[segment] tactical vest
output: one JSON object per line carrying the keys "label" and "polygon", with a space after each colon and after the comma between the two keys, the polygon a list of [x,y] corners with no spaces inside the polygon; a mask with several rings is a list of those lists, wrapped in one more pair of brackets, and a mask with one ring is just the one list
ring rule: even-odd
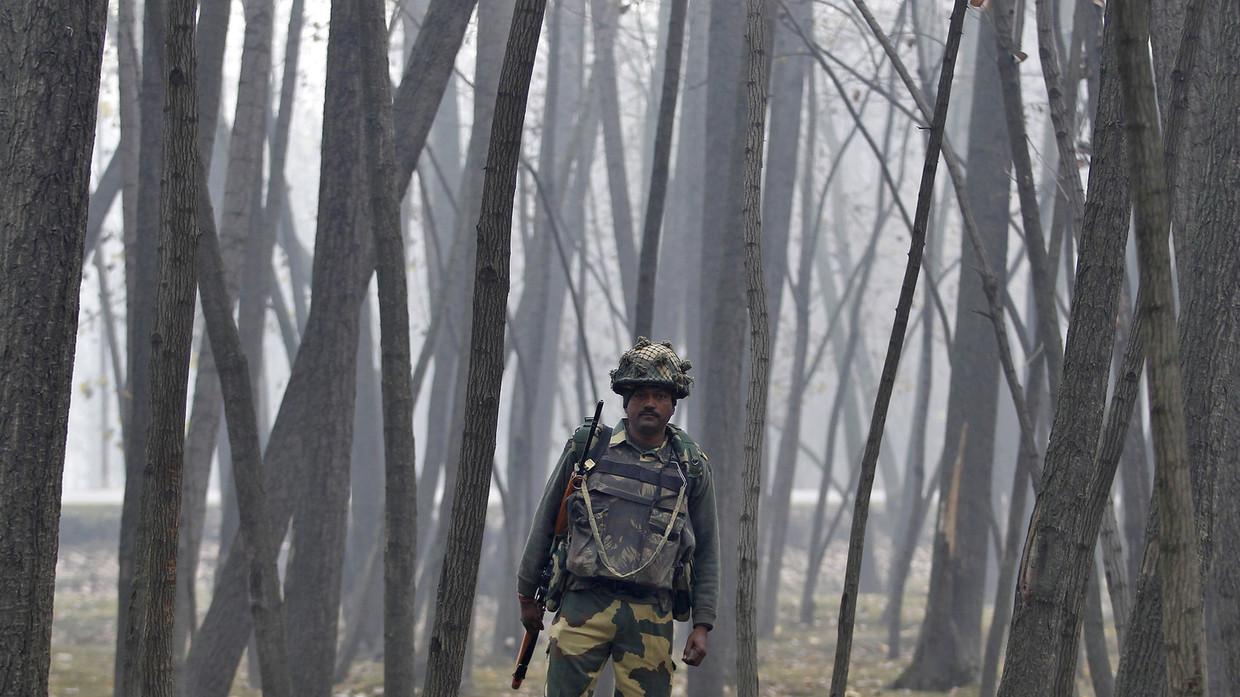
{"label": "tactical vest", "polygon": [[591,453],[581,487],[568,497],[569,536],[566,563],[567,570],[578,578],[615,581],[655,590],[675,590],[678,581],[682,584],[695,548],[695,538],[688,512],[690,477],[700,476],[704,463],[695,445],[687,435],[673,426],[672,456],[666,466],[657,461],[640,463],[622,462],[608,458],[606,446]]}

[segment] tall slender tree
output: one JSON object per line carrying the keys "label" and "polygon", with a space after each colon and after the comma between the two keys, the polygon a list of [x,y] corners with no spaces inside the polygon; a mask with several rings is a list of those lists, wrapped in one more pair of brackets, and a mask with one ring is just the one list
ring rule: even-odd
{"label": "tall slender tree", "polygon": [[747,0],[745,41],[747,46],[745,137],[745,156],[742,180],[743,202],[744,262],[750,334],[749,382],[747,400],[738,541],[737,620],[737,694],[746,697],[758,697],[759,691],[757,650],[758,628],[756,588],[758,581],[758,516],[761,493],[763,446],[767,406],[770,341],[762,249],[761,180],[767,105],[768,43],[765,27],[765,0]]}
{"label": "tall slender tree", "polygon": [[114,668],[114,693],[119,697],[137,686],[136,662],[126,658],[136,653],[140,634],[129,626],[134,615],[130,610],[134,574],[135,544],[140,509],[143,462],[150,415],[149,382],[146,378],[149,369],[152,311],[156,280],[157,235],[159,227],[159,184],[163,142],[164,73],[166,0],[153,0],[143,5],[143,39],[141,84],[139,110],[140,133],[134,233],[126,248],[127,318],[126,325],[127,371],[129,390],[127,441],[125,445],[126,473],[119,538],[117,600],[118,627]]}
{"label": "tall slender tree", "polygon": [[1145,340],[1149,354],[1147,374],[1150,396],[1150,417],[1155,459],[1155,486],[1160,534],[1160,579],[1163,591],[1162,625],[1167,649],[1166,662],[1170,694],[1176,697],[1206,694],[1202,595],[1190,465],[1188,458],[1182,386],[1169,241],[1170,210],[1153,77],[1148,55],[1149,28],[1146,2],[1123,0],[1116,14],[1127,140],[1142,294],[1141,310],[1147,317]]}
{"label": "tall slender tree", "polygon": [[152,352],[150,368],[151,420],[147,435],[134,578],[135,593],[131,606],[131,630],[140,629],[139,653],[126,659],[137,664],[141,681],[131,687],[148,697],[174,697],[173,633],[182,478],[184,463],[184,429],[194,317],[198,235],[196,194],[199,181],[196,57],[194,49],[194,0],[174,0],[168,5],[166,38],[166,74],[159,76],[165,81],[164,140],[160,197],[159,268],[151,335]]}
{"label": "tall slender tree", "polygon": [[525,112],[546,0],[519,0],[514,10],[509,38],[499,79],[478,228],[477,253],[464,438],[438,598],[428,661],[428,672],[423,693],[429,697],[456,695],[459,686],[471,619],[494,454],[503,353],[513,201]]}
{"label": "tall slender tree", "polygon": [[[976,680],[981,658],[981,617],[988,555],[989,519],[999,361],[990,319],[978,312],[987,305],[976,251],[967,237],[961,240],[960,284],[951,357],[952,366],[969,366],[969,370],[953,370],[950,377],[946,427],[939,464],[939,501],[951,500],[954,464],[959,457],[965,469],[960,481],[966,486],[957,499],[964,508],[951,520],[941,520],[937,526],[927,607],[913,658],[895,683],[904,688],[944,690]],[[985,96],[999,93],[992,22],[982,21],[979,29],[968,137],[968,201],[991,260],[1006,259],[1010,161],[1003,121],[994,117],[993,105]],[[938,544],[940,532],[950,544]]]}
{"label": "tall slender tree", "polygon": [[67,0],[59,2],[23,3],[5,8],[0,28],[0,98],[0,220],[0,427],[6,435],[0,443],[0,677],[0,692],[7,694],[48,694],[54,586],[63,475],[89,193],[89,181],[106,18],[106,2]]}
{"label": "tall slender tree", "polygon": [[397,190],[384,3],[377,0],[362,3],[359,21],[362,36],[363,100],[365,114],[365,144],[370,166],[370,205],[374,224],[381,325],[381,348],[383,383],[384,460],[386,467],[385,525],[386,533],[384,601],[385,694],[406,697],[414,695],[413,657],[414,647],[413,585],[417,535],[416,476],[414,471],[413,406],[406,269]]}
{"label": "tall slender tree", "polygon": [[[691,347],[693,359],[701,362],[698,392],[701,410],[690,412],[690,430],[699,435],[711,457],[716,484],[719,511],[739,510],[741,464],[743,460],[744,406],[743,396],[747,327],[745,287],[740,281],[745,272],[741,203],[744,144],[745,83],[744,6],[740,3],[721,3],[710,7],[708,61],[705,171],[710,173],[710,183],[703,189],[700,258],[702,304],[698,318],[700,344]],[[722,695],[725,684],[733,684],[736,655],[736,616],[723,612],[713,630],[712,642],[721,660],[706,670],[693,671],[689,678],[690,697]],[[739,520],[725,515],[720,518],[720,548],[735,549],[739,541]],[[720,577],[720,598],[735,598],[738,568],[733,563],[722,563]]]}

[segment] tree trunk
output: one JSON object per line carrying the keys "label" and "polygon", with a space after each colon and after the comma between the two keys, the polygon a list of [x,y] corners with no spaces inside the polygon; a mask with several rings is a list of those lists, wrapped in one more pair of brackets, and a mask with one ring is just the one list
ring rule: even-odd
{"label": "tree trunk", "polygon": [[1158,112],[1147,46],[1149,35],[1145,2],[1124,0],[1117,12],[1118,54],[1124,105],[1130,175],[1132,179],[1135,225],[1140,267],[1142,310],[1148,318],[1145,341],[1149,355],[1147,376],[1150,394],[1150,416],[1155,458],[1155,494],[1159,503],[1160,571],[1164,598],[1162,623],[1167,649],[1167,672],[1171,695],[1205,695],[1204,644],[1197,531],[1194,522],[1193,490],[1186,438],[1178,337],[1176,332],[1174,291],[1168,241],[1170,214],[1161,141],[1158,136]]}
{"label": "tree trunk", "polygon": [[[806,76],[809,72],[810,61],[803,53],[802,40],[789,26],[792,21],[807,32],[812,31],[813,19],[812,4],[806,0],[798,0],[786,4],[772,3],[775,26],[772,60],[770,64],[770,109],[769,146],[762,204],[764,279],[770,317],[780,318],[783,292],[788,274],[788,248],[801,126],[802,98]],[[807,158],[814,159],[813,150],[806,149]],[[776,335],[772,341],[772,354],[774,350]]]}
{"label": "tree trunk", "polygon": [[118,562],[117,648],[114,673],[116,695],[128,694],[138,688],[136,657],[140,634],[130,630],[135,616],[130,607],[134,574],[134,549],[140,504],[144,450],[150,416],[148,372],[150,357],[151,308],[155,291],[159,182],[163,135],[164,67],[165,0],[153,0],[144,4],[143,65],[140,111],[141,133],[135,230],[131,256],[127,244],[127,373],[130,397],[126,452],[126,481],[122,509]]}
{"label": "tree trunk", "polygon": [[1235,496],[1240,457],[1240,439],[1234,431],[1237,415],[1236,393],[1240,386],[1240,312],[1237,275],[1240,264],[1240,252],[1234,243],[1237,217],[1234,161],[1237,145],[1232,141],[1240,129],[1235,92],[1240,76],[1233,62],[1238,51],[1232,40],[1240,22],[1236,7],[1190,2],[1186,7],[1184,42],[1189,40],[1193,24],[1203,25],[1204,38],[1194,72],[1187,75],[1178,64],[1172,79],[1190,80],[1193,85],[1211,85],[1205,92],[1206,107],[1200,121],[1193,119],[1195,136],[1211,143],[1202,161],[1191,163],[1184,169],[1196,170],[1200,178],[1189,228],[1183,233],[1186,258],[1175,263],[1194,277],[1191,283],[1180,284],[1180,339],[1189,461],[1193,463],[1199,537],[1203,532],[1213,549],[1202,548],[1208,574],[1206,623],[1210,627],[1209,672],[1210,692],[1217,695],[1233,694],[1240,686],[1240,637],[1236,630],[1240,615],[1236,578],[1240,578],[1240,561],[1236,556],[1240,523]]}
{"label": "tree trunk", "polygon": [[456,56],[464,39],[465,31],[477,0],[432,0],[407,63],[400,85],[393,96],[394,130],[397,164],[397,192],[402,195],[407,189],[413,171],[416,166],[445,89],[452,74]]}
{"label": "tree trunk", "polygon": [[[1092,571],[1094,543],[1114,470],[1097,459],[1098,434],[1101,428],[1119,293],[1123,280],[1123,256],[1127,230],[1126,178],[1119,161],[1120,148],[1118,86],[1114,70],[1104,69],[1094,133],[1095,159],[1090,181],[1070,323],[1070,336],[1064,359],[1064,373],[1044,469],[1019,576],[1011,633],[999,695],[1028,691],[1031,679],[1047,694],[1061,694],[1074,684],[1079,630],[1086,583]],[[1081,491],[1090,492],[1087,506],[1081,506]]]}
{"label": "tree trunk", "polygon": [[51,655],[51,634],[62,484],[89,194],[89,181],[106,18],[106,2],[21,3],[6,8],[0,26],[0,100],[5,106],[0,112],[0,279],[0,419],[6,437],[0,448],[0,561],[0,672],[4,694],[47,694]]}
{"label": "tree trunk", "polygon": [[[1006,119],[1009,148],[1015,172],[1027,255],[1029,260],[1036,319],[1035,335],[1042,348],[1047,368],[1045,375],[1048,385],[1050,409],[1054,412],[1058,399],[1058,392],[1063,370],[1064,352],[1055,300],[1054,280],[1055,267],[1048,255],[1034,184],[1025,123],[1026,118],[1013,39],[1013,5],[1000,0],[991,6],[996,46],[996,58]],[[1061,112],[1066,109],[1056,93],[1058,87],[1049,89],[1052,105],[1059,110],[1052,118],[1058,123],[1064,119]],[[1061,158],[1068,162],[1076,162],[1074,149],[1069,146],[1061,149]],[[1044,46],[1039,50],[1045,66],[1053,62],[1053,58],[1046,58],[1051,48]],[[1070,190],[1079,190],[1079,178],[1073,170],[1074,181],[1064,184]],[[1069,195],[1073,200],[1073,219],[1081,216],[1074,195]],[[1048,83],[1058,82],[1058,75],[1046,77]],[[1060,142],[1069,137],[1064,135],[1056,139]]]}
{"label": "tree trunk", "polygon": [[[293,675],[294,694],[309,697],[330,695],[335,661],[337,625],[349,494],[348,479],[355,397],[356,354],[359,328],[358,310],[364,287],[352,282],[344,289],[349,303],[341,308],[341,316],[322,319],[338,325],[336,352],[338,409],[330,414],[333,423],[315,435],[323,440],[308,456],[293,508],[293,548],[284,580],[291,662],[300,668]],[[353,277],[367,279],[373,266],[370,234],[362,234],[370,216],[360,192],[366,175],[361,150],[361,126],[355,116],[361,110],[361,58],[358,43],[358,16],[352,3],[332,2],[323,133],[323,150],[314,277],[317,290],[322,262],[337,257]],[[317,301],[310,310],[313,322]]]}
{"label": "tree trunk", "polygon": [[668,22],[666,52],[652,157],[652,162],[641,246],[633,322],[633,338],[653,335],[654,302],[660,241],[668,184],[672,134],[679,85],[687,11],[687,0],[672,0]]}
{"label": "tree trunk", "polygon": [[[686,308],[699,307],[701,270],[697,264],[683,262],[700,257],[701,206],[704,199],[705,131],[707,90],[685,90],[682,97],[676,138],[677,152],[675,168],[668,192],[669,207],[666,213],[665,233],[660,240],[660,266],[680,268],[680,273],[664,274],[655,280],[655,296],[663,300],[655,309],[651,332],[691,349],[699,343],[699,323],[685,314]],[[687,44],[683,81],[685,85],[706,85],[710,4],[693,1],[688,8]]]}
{"label": "tree trunk", "polygon": [[[472,289],[470,267],[474,263],[479,209],[476,203],[461,203],[451,249],[448,255],[443,322],[447,331],[442,333],[437,356],[447,356],[447,360],[437,361],[435,381],[430,398],[437,406],[428,425],[428,442],[418,489],[420,493],[419,510],[426,509],[426,524],[419,523],[419,548],[423,549],[417,596],[418,613],[432,613],[433,592],[438,586],[459,458],[464,404],[466,362],[461,360],[468,348]],[[475,202],[480,200],[503,49],[511,22],[513,4],[511,0],[483,0],[479,7],[479,40],[474,79],[473,121],[462,181],[456,198],[461,202]],[[443,493],[436,519],[433,498],[441,473],[443,477]],[[419,651],[419,664],[425,660],[427,646]]]}
{"label": "tree trunk", "polygon": [[[792,492],[801,441],[801,425],[805,393],[809,382],[807,368],[813,267],[819,234],[814,203],[808,192],[813,191],[813,158],[804,158],[802,167],[801,234],[801,251],[792,297],[795,307],[795,332],[790,385],[783,425],[774,463],[770,492],[766,497],[761,516],[769,530],[766,547],[766,567],[758,607],[760,636],[770,636],[779,624],[778,604],[783,559],[787,544]],[[811,78],[807,103],[810,107],[806,126],[805,150],[813,153],[817,140],[817,111],[815,107],[815,92]]]}
{"label": "tree trunk", "polygon": [[742,200],[747,307],[750,323],[750,359],[741,486],[738,542],[737,619],[737,694],[743,697],[759,696],[758,629],[755,595],[758,578],[758,511],[761,489],[764,432],[766,421],[770,344],[762,250],[762,168],[767,106],[768,44],[764,21],[766,0],[748,0],[745,39],[747,50],[747,100]]}
{"label": "tree trunk", "polygon": [[[741,202],[744,137],[743,118],[746,103],[740,90],[744,82],[744,7],[739,3],[724,3],[711,6],[707,90],[705,171],[710,173],[713,183],[705,188],[701,231],[700,266],[703,301],[698,319],[701,340],[692,356],[702,364],[698,402],[702,407],[690,413],[691,432],[699,434],[713,458],[718,508],[722,511],[739,511],[744,428],[743,381],[746,326],[744,287],[739,281],[744,274]],[[722,612],[711,634],[719,661],[712,659],[710,667],[689,673],[689,697],[714,697],[723,693],[725,684],[733,684],[736,655],[736,616]],[[719,529],[721,549],[735,549],[738,543],[738,519],[721,515]],[[731,563],[721,564],[719,598],[735,598],[738,568]]]}
{"label": "tree trunk", "polygon": [[855,503],[838,627],[838,633],[830,693],[834,697],[844,697],[847,684],[866,524],[868,517],[870,495],[892,392],[901,355],[911,306],[920,268],[944,129],[965,11],[964,0],[957,0],[952,13],[927,149],[905,273],[874,408],[866,446],[860,465],[861,474]]}
{"label": "tree trunk", "polygon": [[[351,401],[356,338],[348,339],[349,322],[323,325],[332,314],[347,317],[355,313],[369,272],[357,266],[357,255],[365,256],[363,250],[353,250],[340,260],[320,244],[314,277],[316,306],[321,312],[312,311],[280,414],[272,434],[268,466],[276,480],[269,489],[277,493],[273,500],[273,521],[277,530],[283,531],[290,515],[289,486],[300,477],[288,470],[306,458],[304,447],[322,455],[331,448],[316,446],[342,437],[339,418],[345,407],[338,403],[347,396]],[[232,555],[222,566],[226,579],[216,595],[201,634],[190,659],[190,682],[200,694],[218,695],[227,690],[250,624],[244,614],[244,568],[239,555]],[[429,120],[410,123],[411,139],[424,142]],[[432,83],[437,74],[433,69],[410,82],[410,89],[423,79]],[[436,58],[435,69],[450,72],[452,61]],[[437,103],[439,95],[432,90],[422,93],[424,99]],[[338,175],[339,166],[325,163],[325,170]],[[307,432],[327,440],[312,441],[304,437]],[[348,387],[338,381],[337,377],[348,374]],[[344,337],[325,335],[338,330],[346,332]],[[427,50],[416,52],[425,65]],[[316,424],[316,420],[330,417],[330,423]],[[369,236],[363,236],[361,244],[368,247]],[[331,258],[333,266],[318,268]],[[320,205],[331,196],[320,194]],[[324,273],[343,277],[323,279]],[[355,350],[338,348],[352,344]],[[297,439],[295,446],[284,439]],[[320,222],[330,216],[320,213]],[[329,97],[328,102],[334,105],[338,102]],[[328,288],[336,295],[328,298]],[[324,669],[330,674],[330,661]]]}
{"label": "tree trunk", "polygon": [[[466,416],[459,472],[433,630],[429,642],[428,672],[423,693],[429,697],[455,694],[460,681],[470,625],[494,454],[503,356],[505,309],[508,292],[510,239],[513,201],[524,116],[545,5],[543,0],[520,0],[514,10],[508,44],[500,76],[478,227],[477,256]],[[463,602],[446,602],[449,597]]]}
{"label": "tree trunk", "polygon": [[622,305],[631,326],[635,311],[638,264],[630,198],[628,190],[625,150],[620,120],[620,99],[618,91],[614,50],[615,37],[618,31],[619,13],[618,0],[592,0],[591,7],[593,22],[595,67],[600,103],[600,107],[612,222],[618,265],[617,273],[623,295]]}
{"label": "tree trunk", "polygon": [[[194,589],[211,462],[219,432],[222,402],[218,371],[209,341],[202,341],[186,444],[185,489],[183,497],[180,562],[183,570],[178,586],[177,659],[183,662],[185,646],[198,623]],[[200,84],[199,117],[199,151],[206,171],[210,171],[215,130],[217,126],[223,56],[222,47],[227,30],[229,2],[215,0],[204,4],[197,28]],[[235,128],[254,127],[257,118],[258,144],[252,143],[254,136],[241,136],[242,141],[250,140],[249,147],[261,150],[264,121],[252,112],[266,105],[265,93],[270,63],[271,6],[259,7],[259,2],[247,7],[246,37],[241,83],[244,87],[234,122]],[[247,173],[249,191],[256,191],[261,177],[262,156],[257,156],[258,173]],[[235,279],[240,270],[229,266],[226,277]],[[225,490],[222,497],[235,503],[234,492]],[[230,151],[240,146],[235,138],[230,141]],[[228,297],[236,299],[236,287],[231,287]],[[286,56],[294,67],[298,63],[295,56]],[[226,230],[234,227],[226,220]],[[294,21],[299,18],[294,8]]]}
{"label": "tree trunk", "polygon": [[413,657],[414,647],[413,599],[417,537],[416,476],[414,469],[413,407],[407,285],[404,247],[400,224],[399,197],[396,190],[392,113],[383,2],[376,0],[361,3],[359,23],[362,37],[363,99],[366,150],[370,173],[370,207],[374,224],[381,330],[386,515],[386,543],[384,583],[384,692],[398,697],[411,697],[414,693]]}
{"label": "tree trunk", "polygon": [[130,613],[130,630],[139,633],[138,656],[127,659],[137,664],[142,678],[130,687],[149,697],[174,697],[173,626],[176,589],[178,535],[184,455],[185,408],[195,309],[197,236],[196,193],[199,165],[198,159],[196,58],[193,44],[195,4],[192,0],[174,0],[167,6],[165,39],[166,73],[158,76],[164,83],[164,136],[161,180],[158,283],[152,316],[150,373],[151,417],[146,441],[131,609],[137,608],[141,614]]}
{"label": "tree trunk", "polygon": [[[305,469],[312,459],[322,461],[347,457],[351,424],[352,402],[355,386],[357,313],[370,271],[369,236],[354,237],[355,177],[348,159],[340,151],[356,152],[359,133],[348,100],[339,93],[339,45],[329,58],[329,107],[325,121],[323,174],[320,195],[320,231],[316,244],[313,303],[282,406],[271,435],[264,464],[269,476],[267,489],[271,498],[273,531],[281,538],[291,516],[293,484],[311,479]],[[240,551],[233,551],[222,564],[221,583],[187,660],[189,694],[218,696],[226,694],[251,626],[246,611],[246,566]],[[301,671],[304,679],[294,691],[301,696],[304,683],[318,681],[317,689],[329,688],[332,660],[297,663],[316,670]],[[305,642],[311,635],[310,630],[300,629],[293,609],[295,593],[289,592],[289,635]],[[290,581],[293,586],[307,581],[299,571],[290,570]],[[301,564],[327,565],[325,561],[303,554]],[[324,645],[334,647],[334,635],[314,637]],[[343,145],[341,139],[353,139],[354,146]],[[312,604],[326,611],[327,602]]]}
{"label": "tree trunk", "polygon": [[[234,469],[240,528],[244,541],[237,549],[247,557],[251,615],[256,631],[256,643],[264,694],[271,697],[284,697],[292,693],[283,607],[277,566],[278,542],[273,533],[271,515],[263,482],[261,447],[248,365],[232,315],[232,301],[227,295],[224,270],[209,197],[203,185],[198,190],[198,220],[201,230],[199,257],[199,289],[208,332],[217,346],[219,374],[227,420]],[[200,183],[206,178],[204,168],[201,172]]]}
{"label": "tree trunk", "polygon": [[[535,176],[533,231],[528,237],[524,259],[543,259],[549,263],[525,263],[522,297],[511,321],[508,344],[517,354],[515,382],[509,416],[508,439],[507,493],[503,498],[504,519],[501,566],[496,569],[497,578],[515,578],[518,554],[537,502],[537,481],[545,481],[552,410],[539,407],[554,402],[558,391],[559,338],[563,321],[568,270],[551,261],[558,258],[557,250],[569,244],[561,212],[569,201],[562,193],[568,184],[566,167],[559,166],[560,162],[570,163],[581,156],[581,148],[559,135],[573,122],[584,118],[573,98],[580,92],[571,87],[581,79],[581,64],[574,56],[582,47],[580,34],[565,36],[574,27],[570,18],[577,10],[557,2],[547,20],[547,90],[543,105],[542,136],[539,143],[539,174]],[[510,646],[521,641],[520,624],[500,622],[493,633],[491,644],[496,655],[507,655]],[[516,598],[507,585],[498,590],[496,617],[511,617],[518,614]]]}
{"label": "tree trunk", "polygon": [[[988,304],[977,269],[979,256],[967,238],[962,239],[959,292],[951,364],[970,368],[951,371],[944,448],[940,461],[939,496],[948,499],[953,462],[965,428],[969,436],[963,440],[964,489],[959,496],[963,508],[958,514],[954,555],[942,557],[947,548],[936,544],[933,557],[927,609],[912,662],[896,680],[897,686],[915,689],[945,690],[976,680],[981,656],[981,615],[988,555],[986,519],[989,515],[994,435],[994,414],[997,401],[999,363],[991,320],[977,313]],[[1000,91],[995,59],[994,30],[990,22],[981,22],[970,121],[968,199],[991,260],[1006,259],[1010,160],[1003,121],[994,117],[992,102],[979,95],[994,95]],[[1001,277],[995,280],[1001,288],[1006,280]]]}

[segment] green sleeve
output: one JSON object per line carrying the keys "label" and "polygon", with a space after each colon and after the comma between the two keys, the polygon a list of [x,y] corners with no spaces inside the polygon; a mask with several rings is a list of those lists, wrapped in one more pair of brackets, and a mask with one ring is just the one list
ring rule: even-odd
{"label": "green sleeve", "polygon": [[715,623],[719,588],[720,566],[720,549],[716,503],[712,472],[704,454],[702,471],[690,493],[689,510],[696,540],[693,563],[694,581],[692,621],[694,625],[703,624],[713,627]]}
{"label": "green sleeve", "polygon": [[572,464],[573,440],[570,438],[552,471],[537,509],[535,513],[520,562],[517,577],[517,592],[524,597],[533,597],[538,587],[541,575],[549,559],[554,532],[554,526],[565,490],[570,478]]}

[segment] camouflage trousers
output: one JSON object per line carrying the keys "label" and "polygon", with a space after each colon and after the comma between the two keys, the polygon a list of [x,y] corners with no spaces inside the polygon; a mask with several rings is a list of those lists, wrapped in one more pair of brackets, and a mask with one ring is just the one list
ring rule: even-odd
{"label": "camouflage trousers", "polygon": [[596,590],[574,590],[566,593],[559,611],[549,631],[549,662],[544,695],[548,697],[592,697],[599,673],[608,658],[612,659],[616,680],[616,697],[669,697],[675,664],[671,656],[673,621],[671,612],[662,612],[657,604],[627,601]]}

